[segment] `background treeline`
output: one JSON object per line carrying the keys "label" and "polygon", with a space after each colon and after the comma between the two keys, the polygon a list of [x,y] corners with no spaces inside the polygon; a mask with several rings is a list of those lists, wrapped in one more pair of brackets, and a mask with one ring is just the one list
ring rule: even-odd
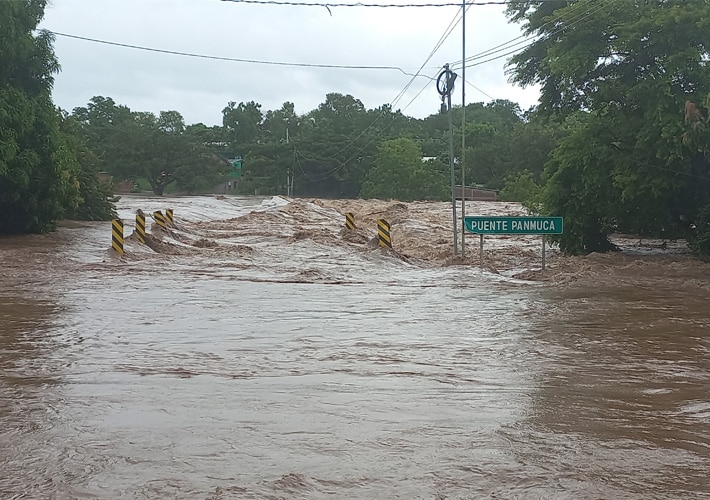
{"label": "background treeline", "polygon": [[[515,103],[503,100],[467,105],[465,129],[461,127],[461,108],[453,108],[455,158],[460,158],[464,133],[466,182],[500,191],[500,198],[522,201],[535,213],[565,216],[565,234],[555,239],[565,252],[578,253],[615,249],[608,237],[615,232],[687,240],[698,255],[710,255],[710,137],[707,129],[710,83],[710,0],[653,2],[621,0],[586,9],[587,0],[559,2],[520,1],[508,6],[508,16],[536,38],[510,60],[511,77],[521,85],[538,84],[542,90],[539,106],[523,112]],[[70,114],[58,111],[51,102],[51,78],[57,68],[48,34],[33,31],[41,18],[45,1],[0,2],[0,209],[13,216],[1,219],[0,231],[46,231],[58,217],[107,217],[112,207],[95,173],[106,170],[117,180],[129,180],[156,192],[212,192],[216,186],[232,180],[230,158],[243,158],[237,194],[286,194],[291,178],[295,196],[446,200],[450,195],[448,116],[437,112],[424,119],[411,118],[387,105],[368,110],[355,96],[332,93],[315,109],[298,115],[289,101],[276,110],[264,110],[257,101],[229,102],[222,110],[222,125],[186,124],[178,111],[138,112],[99,95]],[[455,183],[460,183],[461,167],[457,164]]]}
{"label": "background treeline", "polygon": [[[367,110],[361,101],[350,95],[330,93],[317,108],[303,115],[295,114],[294,103],[286,102],[277,110],[264,111],[257,102],[230,102],[222,111],[222,126],[186,125],[178,111],[166,111],[156,115],[133,111],[107,97],[93,97],[86,107],[76,108],[69,117],[81,127],[84,140],[102,161],[102,167],[117,179],[144,180],[157,195],[165,191],[190,193],[213,190],[219,183],[231,178],[228,158],[243,158],[242,176],[238,179],[237,192],[241,194],[287,194],[289,177],[293,176],[293,193],[300,196],[329,197],[367,197],[396,198],[402,200],[451,198],[447,115],[438,113],[421,120],[409,117],[386,106]],[[524,172],[537,183],[560,130],[541,123],[531,123],[515,103],[500,100],[486,104],[476,103],[468,105],[466,131],[468,179],[492,189],[502,189],[507,177]],[[460,124],[454,130],[455,158],[461,154],[461,108],[453,108],[453,118]],[[455,168],[457,183],[462,170]]]}

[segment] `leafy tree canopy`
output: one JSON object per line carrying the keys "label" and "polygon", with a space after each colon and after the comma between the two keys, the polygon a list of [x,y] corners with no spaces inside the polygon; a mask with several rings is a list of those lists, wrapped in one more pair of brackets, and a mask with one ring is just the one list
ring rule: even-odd
{"label": "leafy tree canopy", "polygon": [[87,107],[75,109],[73,115],[82,125],[87,142],[98,157],[105,169],[119,179],[135,180],[142,177],[148,180],[154,193],[161,196],[167,186],[174,182],[185,191],[190,192],[217,184],[228,171],[230,167],[214,153],[214,143],[219,142],[220,134],[198,126],[187,127],[181,114],[176,111],[161,111],[158,116],[148,112],[134,112],[124,106],[118,105],[110,98],[97,96],[91,99]]}
{"label": "leafy tree canopy", "polygon": [[112,208],[98,185],[98,181],[88,159],[82,155],[81,148],[68,131],[62,128],[62,118],[50,99],[54,74],[60,69],[53,52],[51,35],[44,31],[35,31],[44,14],[45,1],[37,0],[20,1],[0,2],[0,213],[0,233],[43,232],[53,229],[56,221],[62,217],[82,215],[89,206],[99,207],[97,216],[112,212]]}
{"label": "leafy tree canopy", "polygon": [[536,41],[511,59],[513,80],[524,85],[539,84],[541,88],[540,114],[561,122],[565,117],[576,117],[578,125],[556,150],[546,169],[548,180],[542,199],[545,211],[567,217],[566,232],[559,240],[563,250],[571,252],[603,251],[614,248],[607,237],[614,231],[636,232],[640,234],[669,237],[687,236],[707,198],[688,203],[687,192],[702,183],[707,194],[709,173],[701,171],[682,142],[683,130],[682,112],[686,100],[696,100],[710,88],[709,52],[710,0],[669,0],[663,1],[621,0],[603,3],[581,0],[577,1],[517,2],[508,6],[508,14],[515,21],[522,22],[527,33],[536,36]]}
{"label": "leafy tree canopy", "polygon": [[447,179],[445,173],[430,162],[423,162],[421,150],[417,144],[410,139],[401,138],[383,142],[378,148],[374,161],[373,166],[367,174],[361,195],[366,198],[393,199],[407,201],[429,199],[445,199],[447,195]]}

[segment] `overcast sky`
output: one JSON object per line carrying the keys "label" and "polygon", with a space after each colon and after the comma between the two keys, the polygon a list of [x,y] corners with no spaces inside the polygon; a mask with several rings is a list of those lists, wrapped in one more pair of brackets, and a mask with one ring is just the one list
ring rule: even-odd
{"label": "overcast sky", "polygon": [[[155,49],[224,58],[310,64],[399,67],[411,75],[417,72],[460,12],[461,7],[379,8],[333,6],[348,0],[337,0],[328,7],[249,4],[216,0],[51,0],[41,27],[57,33]],[[229,101],[255,101],[262,104],[262,111],[280,108],[284,101],[294,102],[299,115],[316,108],[330,91],[355,96],[369,109],[391,102],[406,115],[422,118],[438,111],[441,102],[433,81],[418,76],[403,96],[396,98],[412,78],[397,70],[319,68],[260,64],[188,57],[104,44],[57,35],[54,47],[62,69],[54,84],[54,103],[67,110],[85,105],[93,95],[110,97],[136,111],[178,110],[188,123],[221,124],[221,111]],[[510,85],[505,70],[507,56],[466,69],[466,102],[489,102],[491,98],[517,101],[524,110],[537,103],[537,89],[524,89]],[[473,56],[522,36],[519,26],[507,23],[502,5],[472,5],[466,13],[466,57]],[[456,63],[462,60],[462,27],[460,22],[423,68],[421,75],[436,76],[445,63]],[[448,0],[373,0],[369,3],[444,3]],[[453,99],[455,104],[461,104],[461,69],[455,70],[459,75]],[[501,55],[497,53],[480,60]]]}

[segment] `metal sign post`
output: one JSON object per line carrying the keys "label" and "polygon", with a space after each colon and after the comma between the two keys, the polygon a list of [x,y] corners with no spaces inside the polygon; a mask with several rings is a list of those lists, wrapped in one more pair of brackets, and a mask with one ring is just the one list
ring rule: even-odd
{"label": "metal sign post", "polygon": [[542,270],[544,271],[546,267],[546,240],[544,234],[542,237]]}
{"label": "metal sign post", "polygon": [[456,255],[458,250],[457,235],[457,218],[456,209],[455,186],[454,157],[451,95],[457,75],[451,71],[447,63],[437,79],[437,90],[442,99],[442,112],[445,107],[448,115],[449,137],[449,156],[452,204],[453,232],[453,254]]}

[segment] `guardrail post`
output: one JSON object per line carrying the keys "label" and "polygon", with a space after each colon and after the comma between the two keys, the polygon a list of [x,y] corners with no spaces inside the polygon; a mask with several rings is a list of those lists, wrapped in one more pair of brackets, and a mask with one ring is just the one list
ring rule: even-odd
{"label": "guardrail post", "polygon": [[141,243],[145,245],[146,241],[145,217],[144,212],[140,211],[136,215],[136,219],[135,228],[137,240]]}
{"label": "guardrail post", "polygon": [[386,220],[382,219],[377,220],[378,233],[379,247],[385,247],[392,248],[391,238],[390,233],[390,224]]}
{"label": "guardrail post", "polygon": [[354,214],[350,212],[345,213],[346,220],[345,225],[347,229],[353,230],[355,229]]}
{"label": "guardrail post", "polygon": [[112,247],[120,256],[124,255],[124,244],[123,225],[123,221],[120,219],[112,219]]}
{"label": "guardrail post", "polygon": [[167,226],[165,217],[162,213],[161,211],[154,211],[153,213],[153,217],[155,221],[158,226],[164,229],[167,229]]}

